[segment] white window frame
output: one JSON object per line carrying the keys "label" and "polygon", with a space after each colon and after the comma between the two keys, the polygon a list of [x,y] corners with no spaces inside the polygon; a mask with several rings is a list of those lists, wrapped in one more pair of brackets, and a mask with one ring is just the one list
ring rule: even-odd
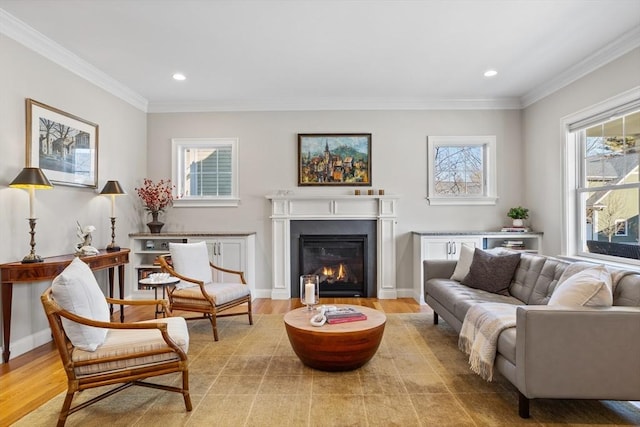
{"label": "white window frame", "polygon": [[639,261],[626,258],[609,256],[582,251],[581,246],[584,239],[583,233],[580,195],[577,190],[578,186],[581,181],[582,168],[580,166],[583,155],[580,138],[575,137],[579,134],[571,129],[586,121],[596,121],[600,118],[613,117],[620,111],[626,110],[628,105],[640,102],[640,87],[637,87],[561,119],[561,130],[563,137],[562,157],[563,173],[563,204],[561,246],[561,256],[598,259],[603,262],[639,265]]}
{"label": "white window frame", "polygon": [[[239,196],[238,175],[239,177],[238,138],[172,138],[172,181],[175,186],[174,203],[174,207],[237,207],[240,201]],[[231,146],[232,150],[232,190],[230,196],[195,196],[183,197],[185,183],[183,179],[185,174],[184,167],[184,150],[188,148],[215,148],[221,146]]]}
{"label": "white window frame", "polygon": [[[628,236],[628,221],[625,219],[616,219],[615,222],[615,236]],[[623,232],[622,233],[618,233],[618,229],[620,228],[620,224],[624,224],[622,228]]]}
{"label": "white window frame", "polygon": [[[428,172],[427,199],[430,205],[495,205],[498,199],[497,190],[496,136],[488,135],[486,136],[428,136]],[[435,184],[435,157],[436,149],[440,146],[478,146],[482,147],[483,155],[483,184],[484,194],[471,196],[463,195],[453,195],[447,196],[436,193]]]}

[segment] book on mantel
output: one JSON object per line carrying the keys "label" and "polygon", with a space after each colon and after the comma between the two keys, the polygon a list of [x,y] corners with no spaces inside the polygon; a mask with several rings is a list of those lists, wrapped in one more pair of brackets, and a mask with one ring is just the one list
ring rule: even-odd
{"label": "book on mantel", "polygon": [[325,314],[327,319],[327,323],[333,324],[365,320],[367,319],[367,316],[363,313],[351,307],[342,307],[332,311],[330,311]]}
{"label": "book on mantel", "polygon": [[510,226],[512,227],[504,227],[500,230],[503,232],[529,232],[531,231],[529,227],[514,227]]}

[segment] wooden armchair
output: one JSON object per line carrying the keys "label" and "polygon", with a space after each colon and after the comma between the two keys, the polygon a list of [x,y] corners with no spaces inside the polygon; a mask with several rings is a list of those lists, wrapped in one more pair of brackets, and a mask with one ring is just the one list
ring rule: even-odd
{"label": "wooden armchair", "polygon": [[[205,241],[196,243],[169,243],[170,254],[160,256],[158,260],[162,270],[180,279],[181,282],[170,288],[168,294],[171,310],[180,310],[201,313],[210,320],[213,330],[214,340],[218,341],[217,317],[241,315],[248,314],[249,324],[253,325],[251,298],[250,290],[246,283],[243,272],[222,268],[211,263]],[[213,283],[212,270],[218,270],[235,279],[237,283]],[[219,314],[223,311],[247,303],[247,311]],[[199,319],[203,317],[193,317],[186,320]]]}
{"label": "wooden armchair", "polygon": [[[165,300],[128,301],[104,297],[90,269],[78,258],[59,276],[54,279],[52,286],[42,294],[41,300],[68,379],[68,390],[56,425],[63,426],[69,415],[133,385],[141,386],[175,392],[182,394],[187,412],[192,410],[188,381],[187,354],[189,339],[186,323],[182,317],[170,317],[156,320],[130,323],[109,323],[108,304],[139,305],[151,305],[162,304],[168,309]],[[86,389],[119,384],[120,385],[72,408],[71,404],[76,392]],[[142,381],[150,377],[164,375],[170,373],[182,373],[182,387],[169,386]],[[74,307],[66,310],[62,305]],[[104,305],[96,303],[100,298]],[[86,272],[80,265],[84,265]]]}

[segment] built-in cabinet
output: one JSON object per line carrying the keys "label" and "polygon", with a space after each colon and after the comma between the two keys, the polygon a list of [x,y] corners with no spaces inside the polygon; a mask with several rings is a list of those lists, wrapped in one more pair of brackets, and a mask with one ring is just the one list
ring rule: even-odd
{"label": "built-in cabinet", "polygon": [[542,232],[462,232],[458,233],[420,232],[413,231],[413,251],[414,255],[413,270],[413,281],[414,285],[413,298],[421,304],[425,304],[424,297],[424,280],[423,261],[428,259],[435,260],[458,260],[462,245],[468,245],[475,248],[488,249],[499,247],[519,248],[524,251],[539,253],[541,246]]}
{"label": "built-in cabinet", "polygon": [[[216,265],[233,270],[243,271],[245,279],[252,290],[252,295],[255,299],[255,232],[242,233],[133,233],[129,235],[131,248],[130,261],[132,266],[131,270],[131,283],[138,284],[134,289],[136,294],[143,295],[149,292],[144,286],[139,284],[139,280],[154,272],[159,272],[160,268],[155,259],[160,255],[168,253],[169,243],[190,243],[205,241],[208,249],[210,259]],[[213,278],[214,282],[225,282],[227,273],[215,271]]]}

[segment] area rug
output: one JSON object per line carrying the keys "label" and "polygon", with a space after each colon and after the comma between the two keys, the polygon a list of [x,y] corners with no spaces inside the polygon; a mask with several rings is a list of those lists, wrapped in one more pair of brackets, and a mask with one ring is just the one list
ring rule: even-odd
{"label": "area rug", "polygon": [[[322,426],[495,426],[567,424],[640,425],[640,408],[628,402],[555,400],[534,400],[531,405],[531,418],[525,421],[517,416],[517,390],[499,375],[490,384],[469,370],[466,356],[457,347],[457,334],[443,322],[433,326],[431,314],[387,314],[387,322],[381,346],[371,361],[358,370],[339,373],[322,372],[305,367],[292,351],[285,331],[282,315],[254,315],[254,326],[249,326],[245,316],[219,319],[220,341],[214,343],[209,322],[205,320],[189,323],[191,343],[189,351],[190,387],[193,410],[186,413],[181,395],[147,388],[133,387],[69,416],[66,425],[72,426]],[[55,426],[64,396],[64,392],[18,421],[15,426]],[[79,394],[74,403],[90,399],[98,391],[89,390]],[[166,383],[177,383],[178,376],[174,374],[160,378]]]}

